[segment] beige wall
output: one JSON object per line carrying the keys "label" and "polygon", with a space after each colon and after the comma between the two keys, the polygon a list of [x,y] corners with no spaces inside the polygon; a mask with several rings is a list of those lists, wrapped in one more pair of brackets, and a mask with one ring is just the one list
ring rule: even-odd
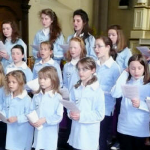
{"label": "beige wall", "polygon": [[[93,6],[93,0],[30,0],[29,6],[30,4],[31,6],[31,7],[29,11],[29,45],[30,45],[31,45],[36,32],[42,28],[38,14],[38,13],[41,9],[50,8],[54,10],[52,11],[55,11],[59,19],[65,39],[71,34],[73,33],[72,20],[72,14],[74,10],[81,8],[85,10],[88,14],[90,19],[90,24],[92,24]],[[32,55],[31,48],[30,46],[29,46],[30,53],[28,54]]]}
{"label": "beige wall", "polygon": [[130,4],[128,9],[119,9],[118,6],[119,1],[117,0],[111,0],[109,1],[108,16],[108,26],[109,26],[113,24],[118,24],[122,26],[124,32],[127,39],[131,38],[130,37],[130,32],[133,28],[134,11],[134,7],[137,1],[138,0],[130,0]]}

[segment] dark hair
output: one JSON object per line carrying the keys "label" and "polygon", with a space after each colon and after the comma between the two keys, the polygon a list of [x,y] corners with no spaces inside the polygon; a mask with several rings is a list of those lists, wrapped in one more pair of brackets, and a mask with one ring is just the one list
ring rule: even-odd
{"label": "dark hair", "polygon": [[[17,25],[14,21],[8,20],[4,20],[1,25],[2,31],[3,29],[3,24],[10,24],[10,25],[12,29],[11,42],[14,43],[20,38],[19,31]],[[2,40],[5,44],[6,37],[3,35],[5,34],[2,34]],[[3,33],[3,30],[2,32]]]}
{"label": "dark hair", "polygon": [[116,60],[117,54],[116,50],[114,49],[113,48],[113,44],[110,38],[106,36],[101,36],[98,38],[96,39],[100,39],[104,42],[105,46],[110,46],[109,56],[112,56],[114,60]]}
{"label": "dark hair", "polygon": [[39,12],[40,18],[42,14],[44,14],[50,17],[53,22],[52,23],[50,26],[50,37],[49,41],[52,45],[60,35],[61,33],[61,28],[58,22],[58,20],[57,16],[53,10],[48,8],[46,9],[44,9]]}
{"label": "dark hair", "polygon": [[92,33],[92,30],[89,26],[89,20],[88,15],[85,11],[81,9],[77,9],[75,12],[74,10],[73,17],[76,15],[82,16],[81,17],[81,18],[84,24],[83,28],[81,32],[82,33],[84,33],[83,37],[82,37],[85,42],[85,39],[89,37],[89,33],[93,34]]}
{"label": "dark hair", "polygon": [[[147,84],[150,80],[149,69],[147,60],[144,58],[145,57],[140,54],[136,54],[132,56],[131,56],[128,62],[128,67],[132,61],[137,61],[142,65],[144,66],[144,75],[143,73],[144,77],[144,84]],[[127,81],[131,79],[131,75],[129,71],[129,76],[127,80]]]}
{"label": "dark hair", "polygon": [[[20,50],[23,56],[24,54],[24,49],[22,45],[17,44],[17,46],[16,44],[13,48],[12,46],[11,53],[12,51],[12,50],[16,48]],[[23,57],[22,60],[23,61],[25,61]]]}
{"label": "dark hair", "polygon": [[[80,64],[84,66],[85,69],[91,70],[95,69],[96,71],[96,64],[94,59],[90,57],[85,57],[81,59],[80,59],[76,65],[77,70],[78,69],[78,65]],[[98,80],[96,76],[94,74],[93,77],[86,83],[86,87],[88,85],[90,85]],[[77,85],[76,83],[74,87],[77,88],[80,86],[82,81],[80,79],[77,83]]]}
{"label": "dark hair", "polygon": [[[79,43],[81,48],[80,59],[84,57],[86,57],[87,52],[85,46],[84,42],[83,42],[82,38],[78,37],[74,37],[70,39],[69,43],[72,41],[74,41]],[[67,61],[71,61],[72,57],[71,58],[70,50],[68,50],[66,54],[66,57]]]}
{"label": "dark hair", "polygon": [[115,30],[117,34],[117,43],[116,44],[117,48],[117,52],[120,52],[126,48],[127,46],[126,40],[122,29],[120,25],[110,25],[112,26],[108,27],[108,31],[107,32],[112,29],[113,30]]}

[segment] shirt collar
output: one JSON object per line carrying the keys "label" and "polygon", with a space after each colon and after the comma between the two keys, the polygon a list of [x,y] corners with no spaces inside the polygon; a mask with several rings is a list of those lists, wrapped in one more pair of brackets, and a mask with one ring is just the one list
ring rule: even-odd
{"label": "shirt collar", "polygon": [[[51,98],[54,97],[55,93],[52,89],[51,91],[46,92],[45,94],[48,94]],[[44,95],[43,91],[41,89],[40,93],[43,95]]]}
{"label": "shirt collar", "polygon": [[137,83],[142,83],[143,85],[143,82],[144,76],[141,76],[140,78],[136,80],[135,78],[131,77],[131,81],[136,84]]}
{"label": "shirt collar", "polygon": [[[89,85],[87,85],[87,87],[91,87],[94,91],[95,90],[99,87],[99,82],[97,81]],[[83,87],[85,87],[82,82],[81,85]]]}
{"label": "shirt collar", "polygon": [[113,58],[111,56],[105,63],[101,65],[100,62],[100,60],[97,60],[97,64],[100,66],[104,65],[108,67],[109,69],[111,67],[114,62]]}
{"label": "shirt collar", "polygon": [[[26,90],[22,90],[24,91],[19,95],[18,95],[14,98],[18,98],[22,99],[27,95],[27,91]],[[11,97],[13,98],[13,93],[11,93]]]}
{"label": "shirt collar", "polygon": [[49,35],[50,31],[50,29],[49,28],[45,28],[41,31],[43,32],[45,36]]}
{"label": "shirt collar", "polygon": [[10,67],[20,68],[25,69],[27,68],[27,65],[24,61],[21,66],[17,67],[14,63],[14,62],[10,64]]}
{"label": "shirt collar", "polygon": [[[84,33],[82,33],[78,36],[81,37],[85,36],[84,35]],[[77,37],[77,33],[76,32],[73,36],[73,37]]]}
{"label": "shirt collar", "polygon": [[[53,65],[54,63],[54,61],[51,57],[50,60],[48,62],[44,63],[44,64],[48,64]],[[42,60],[41,60],[37,63],[36,64],[36,65],[43,64],[43,62],[42,64]]]}
{"label": "shirt collar", "polygon": [[80,59],[72,59],[70,63],[75,66],[79,60]]}

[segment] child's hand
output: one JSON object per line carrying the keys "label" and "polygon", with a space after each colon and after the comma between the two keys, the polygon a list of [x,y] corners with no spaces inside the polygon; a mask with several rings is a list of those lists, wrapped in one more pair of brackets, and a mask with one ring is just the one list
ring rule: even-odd
{"label": "child's hand", "polygon": [[133,108],[134,107],[139,108],[140,106],[140,100],[139,99],[130,100],[132,101]]}
{"label": "child's hand", "polygon": [[40,118],[36,123],[32,123],[34,127],[39,127],[46,122],[46,119],[44,118]]}
{"label": "child's hand", "polygon": [[72,119],[77,121],[78,120],[80,119],[80,113],[76,112],[72,112],[72,110],[69,114]]}
{"label": "child's hand", "polygon": [[9,58],[9,56],[6,51],[0,51],[0,56],[8,60]]}
{"label": "child's hand", "polygon": [[11,117],[7,119],[8,122],[13,123],[17,121],[17,117],[15,116],[16,117]]}

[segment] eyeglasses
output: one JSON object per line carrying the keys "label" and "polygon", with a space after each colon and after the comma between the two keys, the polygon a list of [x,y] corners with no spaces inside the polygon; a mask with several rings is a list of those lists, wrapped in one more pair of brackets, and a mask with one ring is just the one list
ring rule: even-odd
{"label": "eyeglasses", "polygon": [[106,46],[104,45],[95,45],[93,48],[93,49],[98,48],[98,49]]}

